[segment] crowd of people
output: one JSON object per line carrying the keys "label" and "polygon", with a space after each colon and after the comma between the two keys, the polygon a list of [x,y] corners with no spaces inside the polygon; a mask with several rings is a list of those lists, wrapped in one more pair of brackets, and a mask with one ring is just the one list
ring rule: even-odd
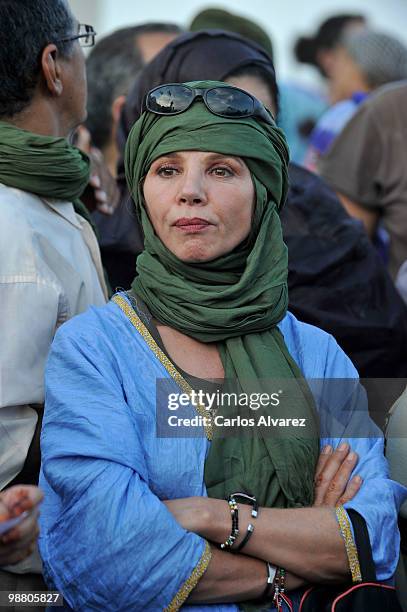
{"label": "crowd of people", "polygon": [[[158,22],[126,27],[98,40],[92,26],[78,23],[65,0],[3,0],[0,4],[1,49],[0,132],[0,302],[2,342],[0,372],[0,592],[59,591],[66,610],[277,610],[281,612],[319,609],[313,598],[347,592],[366,579],[363,559],[370,553],[375,583],[385,586],[374,598],[392,597],[389,610],[407,609],[407,479],[405,470],[407,454],[407,180],[403,172],[406,123],[407,47],[394,37],[374,29],[363,15],[344,14],[327,19],[313,37],[299,37],[294,49],[298,60],[315,66],[329,83],[329,101],[278,80],[270,37],[258,23],[216,8],[202,11],[188,27]],[[240,400],[259,396],[273,400],[254,409]],[[365,529],[369,543],[360,550],[359,524]],[[272,433],[270,422],[285,423]],[[92,47],[86,60],[82,47]]]}

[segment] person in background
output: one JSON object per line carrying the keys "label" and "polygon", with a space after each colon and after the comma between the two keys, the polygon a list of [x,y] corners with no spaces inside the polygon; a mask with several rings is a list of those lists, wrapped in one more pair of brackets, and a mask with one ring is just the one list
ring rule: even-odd
{"label": "person in background", "polygon": [[116,30],[98,41],[89,54],[86,61],[88,95],[87,106],[87,119],[85,125],[90,133],[92,144],[100,150],[112,177],[116,177],[118,154],[116,140],[117,125],[123,105],[130,87],[140,70],[167,44],[182,32],[181,28],[175,24],[165,23],[146,23]]}
{"label": "person in background", "polygon": [[360,14],[338,14],[330,17],[321,24],[314,36],[303,36],[298,38],[294,46],[294,53],[298,62],[314,66],[327,83],[330,102],[334,104],[342,99],[343,94],[336,90],[335,83],[331,80],[331,76],[335,73],[335,67],[340,51],[340,43],[343,35],[347,32],[354,31],[366,27],[366,18]]}
{"label": "person in background", "polygon": [[316,124],[328,107],[327,100],[317,88],[293,80],[279,82],[279,99],[280,111],[277,120],[279,125],[285,132],[290,149],[290,159],[295,163],[302,164],[309,144],[310,135]]}
{"label": "person in background", "polygon": [[[88,88],[87,119],[85,125],[79,128],[77,145],[90,157],[92,164],[91,182],[85,193],[85,201],[92,213],[93,220],[98,229],[99,244],[105,257],[105,265],[109,268],[108,254],[110,245],[108,237],[110,229],[115,222],[110,217],[118,204],[120,195],[116,182],[117,168],[119,153],[117,138],[117,131],[120,114],[130,86],[143,66],[147,63],[167,44],[179,35],[182,31],[180,27],[171,23],[151,22],[119,29],[101,39],[89,53],[86,63]],[[98,205],[97,199],[101,194],[102,206]]]}
{"label": "person in background", "polygon": [[264,49],[273,62],[274,57],[272,41],[266,31],[257,23],[247,18],[223,9],[213,8],[209,8],[201,11],[193,18],[189,26],[189,31],[194,32],[201,30],[218,29],[238,33],[244,38],[254,41]]}
{"label": "person in background", "polygon": [[331,83],[341,100],[333,105],[320,119],[311,134],[309,147],[305,157],[304,164],[310,171],[317,171],[319,159],[329,150],[334,140],[368,95],[372,91],[384,84],[407,78],[407,47],[394,37],[381,32],[362,29],[345,33],[336,51],[336,61],[332,67],[330,75]]}
{"label": "person in background", "polygon": [[388,233],[390,239],[388,268],[392,278],[396,279],[400,267],[407,259],[407,177],[405,159],[407,151],[405,140],[402,136],[407,130],[407,81],[380,87],[363,103],[334,142],[331,148],[320,161],[319,168],[320,175],[338,194],[342,203],[349,214],[362,221],[369,237],[374,238],[379,220]]}
{"label": "person in background", "polygon": [[19,517],[22,513],[26,512],[29,514],[19,524],[3,533],[0,538],[0,566],[13,565],[23,560],[33,553],[36,541],[39,533],[38,522],[38,507],[43,498],[43,494],[37,486],[22,485],[11,487],[0,493],[0,531],[5,521]]}
{"label": "person in background", "polygon": [[[40,464],[39,442],[44,399],[44,368],[53,336],[60,325],[92,304],[103,305],[107,297],[99,250],[88,213],[80,198],[89,180],[89,159],[66,140],[72,132],[86,117],[86,75],[83,47],[94,43],[93,27],[78,23],[65,0],[3,0],[0,4],[0,26],[2,37],[0,56],[0,309],[1,332],[0,367],[0,490],[13,484],[37,484]],[[41,562],[35,550],[32,556],[7,571],[0,571],[1,590],[42,590]]]}
{"label": "person in background", "polygon": [[[277,123],[284,131],[290,148],[290,159],[294,162],[302,162],[308,145],[309,136],[316,122],[326,109],[327,105],[326,101],[317,90],[292,81],[281,81],[279,85],[279,111],[276,117]],[[213,8],[201,11],[191,22],[189,30],[194,32],[199,30],[218,29],[236,33],[260,45],[267,53],[273,62],[273,46],[269,35],[259,24],[247,18],[225,10]]]}
{"label": "person in background", "polygon": [[407,260],[401,266],[398,272],[396,279],[396,286],[400,294],[403,298],[407,304]]}

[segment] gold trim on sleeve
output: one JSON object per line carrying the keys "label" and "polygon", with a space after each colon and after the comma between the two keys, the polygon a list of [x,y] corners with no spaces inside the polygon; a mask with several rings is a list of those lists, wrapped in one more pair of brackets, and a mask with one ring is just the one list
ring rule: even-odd
{"label": "gold trim on sleeve", "polygon": [[341,534],[344,541],[350,570],[351,572],[353,582],[362,582],[362,577],[359,562],[357,548],[353,537],[349,519],[347,514],[343,506],[337,506],[335,509],[336,515],[339,525]]}
{"label": "gold trim on sleeve", "polygon": [[[114,295],[112,299],[120,308],[140,334],[151,350],[165,368],[170,375],[185,393],[191,396],[192,389],[175,367],[171,361],[159,347],[150,333],[139,317],[125,299],[118,295]],[[205,434],[208,440],[212,440],[213,434],[213,428],[211,421],[208,417],[208,411],[200,404],[193,404],[197,411],[204,419],[204,426]]]}
{"label": "gold trim on sleeve", "polygon": [[184,583],[172,600],[168,607],[164,609],[164,612],[177,612],[185,602],[191,592],[196,586],[207,569],[212,556],[210,546],[208,542],[206,542],[204,551],[198,563],[188,579]]}

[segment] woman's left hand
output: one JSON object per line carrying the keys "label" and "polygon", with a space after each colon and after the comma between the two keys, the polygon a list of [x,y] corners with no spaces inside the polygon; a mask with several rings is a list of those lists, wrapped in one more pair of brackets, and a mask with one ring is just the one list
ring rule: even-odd
{"label": "woman's left hand", "polygon": [[331,446],[326,446],[320,454],[316,470],[314,488],[314,507],[320,507],[325,506],[333,508],[338,505],[342,505],[351,500],[358,492],[362,484],[362,480],[360,476],[350,477],[358,462],[358,457],[357,453],[351,451],[349,444],[344,443],[334,450]]}

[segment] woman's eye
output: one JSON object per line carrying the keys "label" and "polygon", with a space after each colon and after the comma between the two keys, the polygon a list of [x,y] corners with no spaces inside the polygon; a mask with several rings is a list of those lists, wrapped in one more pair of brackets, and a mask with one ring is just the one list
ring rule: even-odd
{"label": "woman's eye", "polygon": [[233,172],[228,168],[226,167],[216,167],[211,170],[212,174],[213,174],[218,177],[228,177],[233,176]]}
{"label": "woman's eye", "polygon": [[162,177],[167,178],[174,176],[177,172],[177,169],[173,167],[167,166],[163,166],[159,168],[158,167],[157,174]]}

